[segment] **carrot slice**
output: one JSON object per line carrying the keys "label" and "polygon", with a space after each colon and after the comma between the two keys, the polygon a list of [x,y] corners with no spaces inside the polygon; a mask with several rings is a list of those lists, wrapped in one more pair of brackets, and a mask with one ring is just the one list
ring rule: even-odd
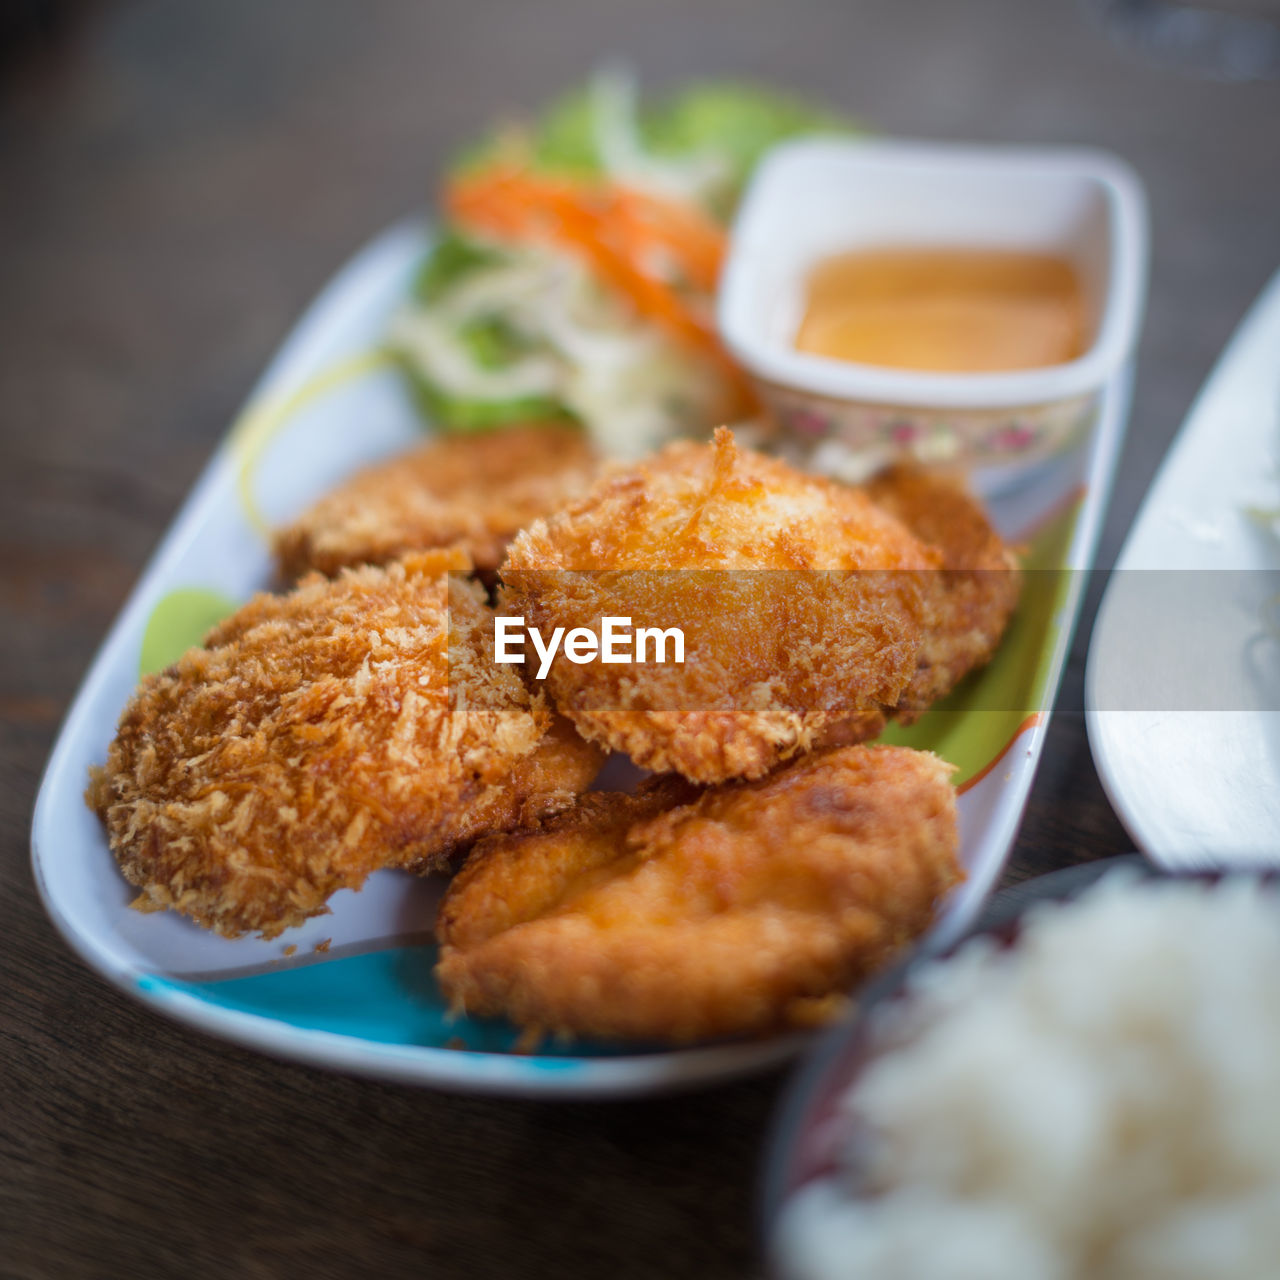
{"label": "carrot slice", "polygon": [[[449,216],[457,223],[504,239],[546,241],[558,244],[581,257],[595,274],[629,299],[638,312],[681,341],[710,355],[722,368],[733,394],[729,412],[754,409],[759,404],[743,372],[725,355],[714,330],[698,307],[715,288],[725,252],[725,237],[721,228],[697,209],[631,189],[608,184],[579,182],[536,175],[525,168],[506,164],[459,177],[447,186],[443,199]],[[652,269],[656,255],[675,268],[695,296],[689,296]]]}

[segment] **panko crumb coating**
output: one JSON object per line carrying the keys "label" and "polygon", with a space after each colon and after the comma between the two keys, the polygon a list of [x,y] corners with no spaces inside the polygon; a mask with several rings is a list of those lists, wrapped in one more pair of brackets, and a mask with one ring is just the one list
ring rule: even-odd
{"label": "panko crumb coating", "polygon": [[383,867],[429,868],[486,832],[532,823],[566,805],[593,780],[602,758],[530,693],[515,670],[491,662],[492,616],[471,585],[448,570],[468,567],[463,556],[426,553],[380,568],[350,569],[334,580],[312,575],[287,595],[257,595],[167,670],[146,677],[125,709],[105,765],[92,771],[87,799],[106,824],[110,845],[125,877],[142,891],[134,905],[144,910],[175,909],[228,938],[256,930],[266,939],[319,913],[335,890],[359,887],[369,873]]}
{"label": "panko crumb coating", "polygon": [[991,660],[1017,605],[1021,589],[1021,574],[1016,556],[992,526],[982,506],[957,476],[898,466],[873,479],[865,491],[882,508],[900,519],[918,538],[936,548],[942,557],[942,570],[928,576],[930,619],[922,644],[918,668],[895,708],[895,717],[906,724],[914,721],[935,701],[949,692],[964,675]]}
{"label": "panko crumb coating", "polygon": [[840,996],[928,928],[945,893],[961,879],[952,768],[933,755],[890,746],[855,746],[806,757],[763,779],[700,791],[681,778],[660,779],[638,795],[593,792],[536,830],[479,841],[442,901],[436,930],[442,948],[436,978],[457,1012],[502,1017],[541,1033],[684,1042],[702,1038],[764,1032],[811,1020],[814,1010],[840,1008]]}
{"label": "panko crumb coating", "polygon": [[577,665],[557,656],[544,683],[556,705],[588,740],[628,754],[644,768],[710,783],[736,777],[755,777],[834,734],[847,743],[876,735],[917,669],[926,615],[926,571],[937,567],[940,558],[864,494],[739,446],[723,427],[709,444],[675,443],[642,463],[608,472],[587,496],[516,536],[501,571],[500,613],[523,617],[546,636],[557,626],[599,628],[601,616],[632,616],[635,626],[679,627],[685,634],[685,664]]}
{"label": "panko crumb coating", "polygon": [[330,576],[347,566],[384,563],[414,551],[460,546],[480,573],[496,571],[510,539],[524,526],[586,491],[597,469],[597,460],[582,430],[548,423],[431,440],[408,452],[361,471],[316,502],[301,517],[275,534],[275,549],[282,577],[291,580],[313,570]]}

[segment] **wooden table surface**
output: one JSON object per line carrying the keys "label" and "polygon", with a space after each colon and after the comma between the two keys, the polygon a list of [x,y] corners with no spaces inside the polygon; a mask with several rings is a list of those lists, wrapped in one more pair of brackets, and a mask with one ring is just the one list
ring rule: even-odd
{"label": "wooden table surface", "polygon": [[[743,1276],[758,1269],[754,1199],[762,1146],[784,1073],[663,1101],[571,1105],[460,1098],[282,1065],[166,1022],[123,998],[82,966],[55,935],[39,907],[27,864],[33,795],[61,716],[111,617],[266,359],[323,280],[370,234],[422,203],[451,148],[503,110],[542,101],[606,56],[626,55],[655,86],[709,74],[748,73],[837,104],[893,134],[1104,145],[1131,159],[1147,183],[1155,232],[1150,299],[1131,426],[1100,554],[1111,562],[1162,453],[1231,330],[1280,259],[1280,84],[1218,84],[1153,65],[1110,41],[1089,7],[1022,0],[768,4],[761,0],[429,4],[303,0],[160,0],[97,8],[59,45],[12,66],[0,89],[0,720],[0,1275],[6,1277]],[[1082,713],[1082,670],[1096,590],[1082,623],[1008,880],[1129,848],[1092,769]]]}

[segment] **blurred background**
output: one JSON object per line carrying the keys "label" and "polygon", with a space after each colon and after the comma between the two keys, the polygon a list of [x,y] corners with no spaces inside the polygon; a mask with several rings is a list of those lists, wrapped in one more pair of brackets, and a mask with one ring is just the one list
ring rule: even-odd
{"label": "blurred background", "polygon": [[[0,1274],[12,1277],[150,1275],[653,1275],[742,1276],[755,1268],[753,1184],[779,1076],[680,1099],[596,1107],[462,1100],[324,1075],[202,1040],[127,1004],[79,966],[40,914],[26,863],[31,800],[58,722],[97,643],[193,480],[301,309],[350,253],[389,223],[426,208],[446,158],[494,119],[543,104],[609,57],[628,60],[649,90],[711,75],[754,78],[851,113],[870,129],[903,136],[1102,145],[1129,159],[1147,184],[1153,227],[1152,278],[1130,432],[1099,557],[1110,564],[1164,450],[1230,332],[1280,261],[1280,67],[1276,2],[1187,6],[1093,0],[645,0],[472,0],[460,6],[392,0],[158,0],[148,3],[6,1],[0,8],[0,483],[0,946],[0,1068],[6,1076],[0,1139]],[[1080,686],[1092,604],[1086,611],[1010,878],[1027,874],[1045,842],[1077,842],[1082,859],[1130,847],[1099,789],[1085,740]]]}

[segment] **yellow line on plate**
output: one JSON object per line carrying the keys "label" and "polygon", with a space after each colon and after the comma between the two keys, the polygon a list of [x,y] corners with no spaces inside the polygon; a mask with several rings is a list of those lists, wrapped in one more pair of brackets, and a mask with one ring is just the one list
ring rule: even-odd
{"label": "yellow line on plate", "polygon": [[265,539],[270,539],[271,527],[259,509],[253,493],[253,471],[270,441],[285,427],[293,416],[318,399],[349,383],[392,364],[394,358],[386,348],[378,347],[345,358],[319,372],[285,396],[250,405],[232,427],[230,438],[233,451],[238,456],[237,489],[242,507],[251,526]]}

